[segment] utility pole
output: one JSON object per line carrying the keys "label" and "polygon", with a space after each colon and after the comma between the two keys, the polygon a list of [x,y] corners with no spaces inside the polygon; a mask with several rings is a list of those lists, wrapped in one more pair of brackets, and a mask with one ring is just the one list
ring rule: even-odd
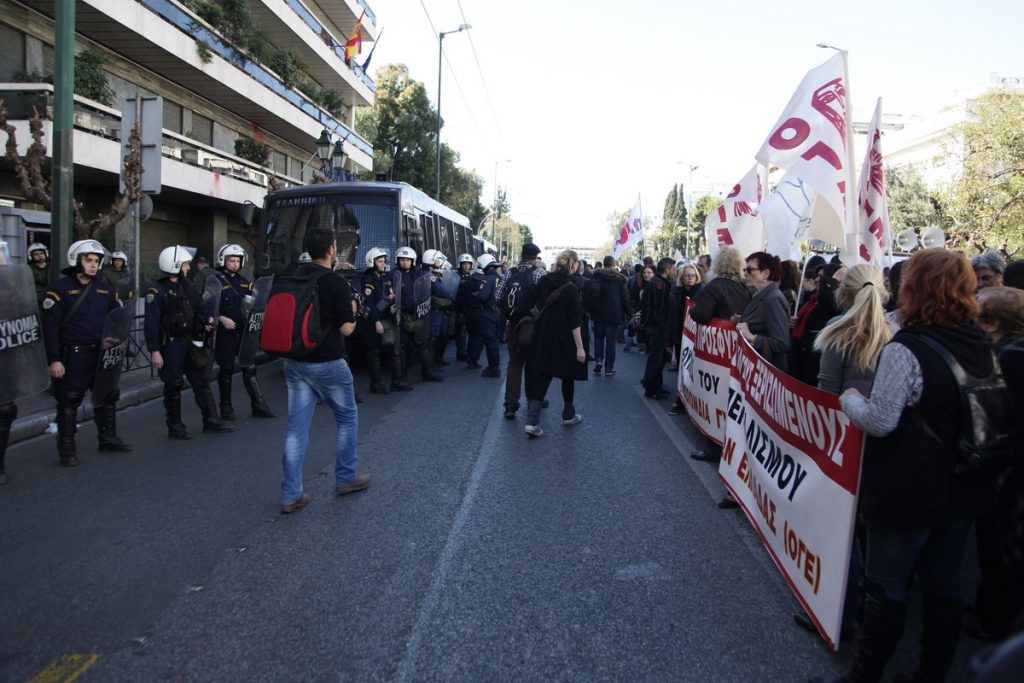
{"label": "utility pole", "polygon": [[[55,50],[54,114],[52,130],[52,178],[51,233],[50,252],[54,262],[61,263],[72,240],[74,188],[73,169],[73,124],[75,53],[74,48],[75,20],[75,0],[57,0],[56,7]],[[51,283],[62,277],[61,267],[51,268]]]}

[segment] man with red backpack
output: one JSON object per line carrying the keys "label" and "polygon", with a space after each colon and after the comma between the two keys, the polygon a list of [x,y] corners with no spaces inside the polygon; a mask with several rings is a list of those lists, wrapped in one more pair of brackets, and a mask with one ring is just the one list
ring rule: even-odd
{"label": "man with red backpack", "polygon": [[[265,316],[262,343],[264,350],[271,351],[268,347],[284,341],[274,353],[284,357],[284,371],[288,392],[288,421],[284,445],[281,513],[289,514],[309,503],[309,495],[303,492],[302,471],[309,438],[309,429],[319,396],[334,414],[337,425],[337,439],[335,473],[335,491],[338,496],[366,489],[371,481],[367,475],[357,476],[357,410],[352,374],[344,358],[344,337],[351,335],[356,325],[355,298],[348,281],[333,269],[337,248],[334,233],[327,229],[317,228],[306,233],[302,247],[310,255],[311,263],[299,265],[290,276],[277,276]],[[287,340],[297,340],[286,350]],[[297,330],[292,320],[299,321]]]}

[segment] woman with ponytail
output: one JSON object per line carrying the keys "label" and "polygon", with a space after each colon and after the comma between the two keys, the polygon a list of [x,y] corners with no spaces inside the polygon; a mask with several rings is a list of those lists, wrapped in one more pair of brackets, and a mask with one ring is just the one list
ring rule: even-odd
{"label": "woman with ponytail", "polygon": [[849,269],[837,290],[837,304],[847,312],[835,318],[818,334],[813,348],[821,354],[818,388],[837,395],[850,388],[855,388],[865,396],[869,396],[879,355],[894,333],[893,325],[885,316],[885,303],[888,297],[881,272],[873,265],[859,264]]}

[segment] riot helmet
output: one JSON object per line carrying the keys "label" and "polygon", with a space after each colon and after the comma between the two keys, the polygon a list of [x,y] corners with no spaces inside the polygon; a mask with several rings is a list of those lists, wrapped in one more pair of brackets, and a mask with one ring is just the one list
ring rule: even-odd
{"label": "riot helmet", "polygon": [[178,245],[167,247],[160,252],[158,259],[159,270],[163,273],[169,275],[176,276],[181,273],[182,265],[193,260],[197,250],[197,248]]}
{"label": "riot helmet", "polygon": [[225,267],[227,257],[236,256],[240,258],[239,269],[243,266],[246,258],[246,252],[239,244],[225,244],[217,251],[217,265],[220,269]]}
{"label": "riot helmet", "polygon": [[48,247],[44,244],[37,242],[30,245],[27,250],[27,253],[30,259],[31,259],[33,252],[38,251],[42,251],[46,260],[49,260],[49,252]]}
{"label": "riot helmet", "polygon": [[434,249],[429,249],[424,252],[423,256],[422,263],[432,268],[438,269],[442,268],[447,261],[446,256],[441,251]]}
{"label": "riot helmet", "polygon": [[476,267],[482,272],[486,272],[487,269],[491,268],[495,268],[499,266],[498,261],[490,254],[485,253],[478,257],[476,261]]}
{"label": "riot helmet", "polygon": [[129,261],[128,257],[126,253],[122,251],[114,251],[110,256],[111,262],[117,259],[121,259],[124,263],[123,262],[123,266],[126,270],[129,265]]}
{"label": "riot helmet", "polygon": [[93,239],[86,239],[77,241],[71,244],[67,253],[67,258],[68,266],[75,267],[79,265],[79,257],[86,254],[94,254],[99,255],[101,266],[107,254],[106,249],[97,241]]}
{"label": "riot helmet", "polygon": [[[401,259],[410,259],[410,268],[416,263],[417,257],[416,251],[410,247],[406,246],[402,246],[396,251],[395,256],[396,264],[398,264]],[[399,266],[401,268],[400,263]]]}
{"label": "riot helmet", "polygon": [[389,256],[387,250],[377,247],[376,247],[369,250],[366,255],[364,260],[367,268],[374,268],[376,260],[383,257],[385,260],[385,265]]}
{"label": "riot helmet", "polygon": [[473,263],[474,261],[473,257],[469,253],[464,253],[459,256],[457,260],[458,264],[467,263]]}

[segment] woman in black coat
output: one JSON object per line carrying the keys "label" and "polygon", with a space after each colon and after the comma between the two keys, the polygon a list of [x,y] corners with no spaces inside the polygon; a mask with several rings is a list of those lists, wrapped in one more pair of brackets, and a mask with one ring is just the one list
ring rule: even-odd
{"label": "woman in black coat", "polygon": [[581,329],[583,314],[580,292],[573,282],[572,275],[577,269],[579,261],[576,252],[567,250],[559,254],[553,271],[541,279],[528,295],[530,304],[541,311],[535,322],[529,350],[526,356],[526,394],[528,401],[528,415],[525,432],[532,437],[539,437],[544,433],[538,424],[546,393],[553,378],[561,378],[563,399],[562,424],[568,426],[579,424],[583,419],[574,407],[574,381],[587,381],[588,373]]}
{"label": "woman in black coat", "polygon": [[756,252],[747,257],[747,264],[744,269],[748,286],[754,290],[754,295],[739,319],[737,330],[765,359],[778,369],[786,371],[790,340],[788,303],[777,285],[782,271],[779,257],[762,252]]}
{"label": "woman in black coat", "polygon": [[818,335],[832,319],[842,313],[836,298],[836,291],[847,270],[843,265],[830,263],[821,268],[816,279],[816,290],[809,299],[798,311],[792,322],[790,355],[789,360],[789,374],[804,383],[814,386],[818,383],[821,353],[815,349],[815,341]]}

